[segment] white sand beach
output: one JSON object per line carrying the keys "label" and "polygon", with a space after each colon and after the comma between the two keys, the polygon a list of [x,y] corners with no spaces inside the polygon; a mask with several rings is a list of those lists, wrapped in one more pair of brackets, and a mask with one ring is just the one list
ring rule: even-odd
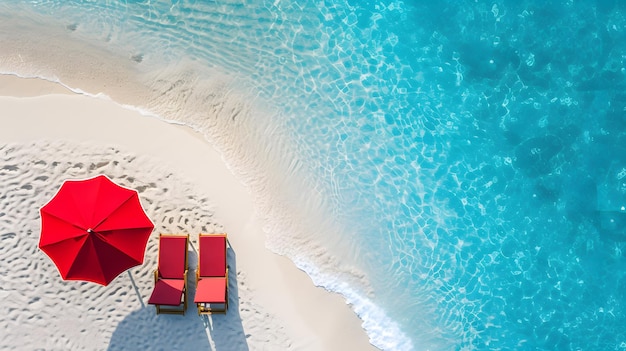
{"label": "white sand beach", "polygon": [[[265,234],[250,193],[229,170],[218,153],[206,142],[190,130],[132,111],[106,99],[76,94],[58,84],[38,79],[27,79],[0,74],[0,280],[0,332],[0,350],[375,350],[361,326],[361,321],[341,297],[314,286],[310,278],[287,259],[272,253],[265,246]],[[65,179],[87,178],[103,173],[121,185],[136,189],[146,212],[155,225],[145,256],[144,264],[122,274],[106,287],[84,282],[62,280],[51,260],[37,248],[40,229],[39,208],[50,199]],[[153,287],[152,272],[156,267],[158,233],[186,233],[191,234],[190,271],[194,271],[197,261],[197,234],[227,232],[232,249],[228,251],[231,270],[230,309],[226,315],[199,317],[192,302],[185,316],[155,314],[155,309],[147,301]],[[193,300],[194,282],[190,273],[190,300]]]}

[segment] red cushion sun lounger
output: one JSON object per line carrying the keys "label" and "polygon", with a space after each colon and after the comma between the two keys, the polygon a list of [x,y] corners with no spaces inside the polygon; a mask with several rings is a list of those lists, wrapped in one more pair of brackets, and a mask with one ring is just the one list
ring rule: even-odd
{"label": "red cushion sun lounger", "polygon": [[188,269],[188,249],[189,235],[177,235],[161,234],[159,237],[159,245],[158,268],[154,272],[155,287],[147,303],[155,305],[157,313],[185,314],[187,306],[187,285],[186,281]]}

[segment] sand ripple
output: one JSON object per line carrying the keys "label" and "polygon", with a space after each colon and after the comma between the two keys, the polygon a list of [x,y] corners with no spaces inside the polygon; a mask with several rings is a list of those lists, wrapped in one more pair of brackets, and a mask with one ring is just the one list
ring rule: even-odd
{"label": "sand ripple", "polygon": [[[30,144],[0,144],[0,277],[2,281],[0,289],[0,331],[0,350],[160,350],[286,350],[294,348],[280,321],[252,300],[252,293],[245,283],[245,273],[237,270],[233,252],[228,252],[231,269],[231,308],[227,315],[204,318],[197,316],[192,303],[186,316],[155,316],[154,307],[146,304],[152,287],[152,271],[156,266],[158,232],[191,233],[190,271],[194,270],[197,262],[196,249],[197,232],[222,232],[225,228],[214,219],[214,208],[211,201],[170,170],[165,169],[152,159],[127,153],[115,148],[55,141],[40,141]],[[62,280],[52,261],[37,248],[40,229],[39,209],[51,198],[65,179],[90,177],[104,173],[118,183],[138,190],[144,208],[156,226],[148,244],[144,264],[122,274],[107,287],[84,282]],[[190,274],[190,297],[194,293]]]}

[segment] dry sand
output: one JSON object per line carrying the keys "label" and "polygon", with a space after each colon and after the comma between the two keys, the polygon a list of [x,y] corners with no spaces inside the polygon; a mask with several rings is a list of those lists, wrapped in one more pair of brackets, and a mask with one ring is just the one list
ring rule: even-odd
{"label": "dry sand", "polygon": [[[0,276],[2,280],[0,312],[0,349],[17,350],[47,349],[66,350],[373,350],[358,318],[341,297],[314,286],[308,276],[283,257],[273,254],[265,248],[265,235],[248,191],[232,174],[209,144],[189,130],[131,111],[107,100],[75,94],[57,84],[37,79],[26,79],[0,74]],[[144,208],[156,226],[149,241],[144,264],[121,275],[108,286],[62,280],[52,262],[37,247],[40,229],[39,208],[51,198],[64,179],[89,177],[103,173],[118,183],[138,190]],[[230,308],[228,314],[205,317],[198,316],[192,303],[185,316],[155,315],[154,307],[146,304],[153,284],[151,272],[156,267],[157,238],[159,233],[187,233],[191,235],[190,270],[194,271],[197,260],[197,234],[201,232],[227,232],[232,248],[229,252],[231,271]],[[194,292],[194,283],[190,280],[190,300]]]}

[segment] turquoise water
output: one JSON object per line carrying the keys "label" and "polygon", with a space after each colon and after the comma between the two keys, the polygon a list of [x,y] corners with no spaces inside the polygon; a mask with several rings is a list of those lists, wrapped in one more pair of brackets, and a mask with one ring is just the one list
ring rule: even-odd
{"label": "turquoise water", "polygon": [[263,123],[284,125],[306,173],[318,182],[322,202],[343,231],[330,241],[328,251],[344,250],[341,259],[359,268],[368,289],[334,282],[331,273],[318,274],[315,260],[302,264],[321,286],[344,293],[362,319],[374,345],[387,350],[626,350],[626,5],[618,1],[356,1],[231,0],[227,1],[52,1],[2,1],[2,11],[32,11],[65,24],[66,29],[125,52],[139,64],[166,67],[182,57],[226,73],[248,94],[273,111]]}

